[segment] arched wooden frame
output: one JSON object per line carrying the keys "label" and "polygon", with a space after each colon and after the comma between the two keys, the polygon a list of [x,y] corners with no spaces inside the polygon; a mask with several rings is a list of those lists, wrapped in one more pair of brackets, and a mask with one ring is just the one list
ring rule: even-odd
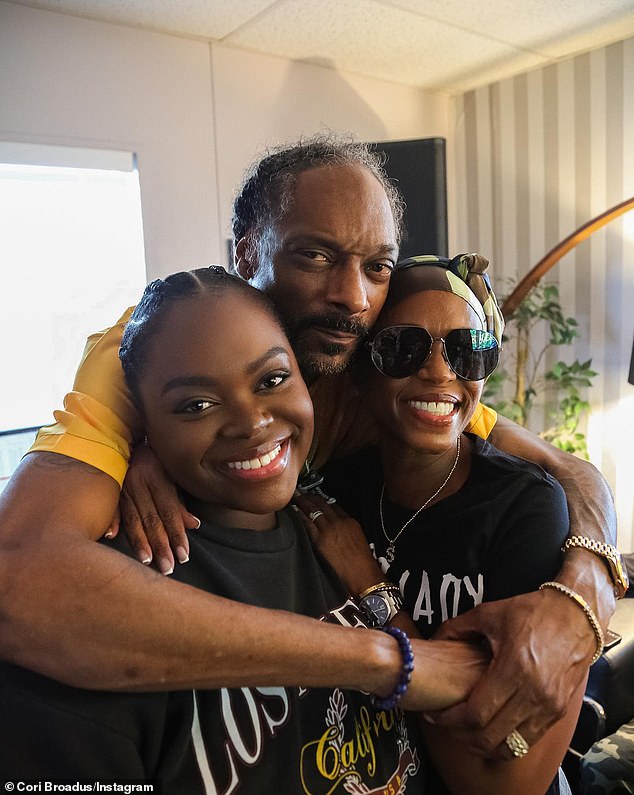
{"label": "arched wooden frame", "polygon": [[517,285],[505,301],[502,307],[503,315],[508,318],[529,292],[552,267],[568,252],[603,226],[634,208],[634,196],[616,205],[583,225],[564,240],[558,244],[535,265]]}

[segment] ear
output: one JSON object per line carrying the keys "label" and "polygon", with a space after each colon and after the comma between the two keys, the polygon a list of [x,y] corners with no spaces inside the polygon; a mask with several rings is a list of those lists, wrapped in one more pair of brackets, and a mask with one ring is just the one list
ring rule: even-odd
{"label": "ear", "polygon": [[244,280],[248,281],[254,277],[258,268],[257,258],[253,246],[246,236],[240,239],[236,245],[235,250],[235,270]]}

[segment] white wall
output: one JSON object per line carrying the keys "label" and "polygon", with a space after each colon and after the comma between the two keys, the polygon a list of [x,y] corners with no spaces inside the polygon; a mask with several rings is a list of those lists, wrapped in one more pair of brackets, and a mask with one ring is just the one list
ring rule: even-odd
{"label": "white wall", "polygon": [[213,143],[211,83],[209,77],[209,47],[204,43],[155,34],[0,2],[0,139],[131,150],[138,154],[143,205],[147,265],[150,275],[164,274],[180,265],[191,266],[217,257],[219,252],[214,222],[217,215]]}
{"label": "white wall", "polygon": [[226,262],[226,239],[229,235],[230,202],[243,170],[265,146],[317,131],[322,125],[355,133],[368,140],[387,140],[446,135],[450,101],[448,96],[337,72],[324,65],[296,63],[286,59],[259,55],[197,40],[154,33],[0,2],[0,139],[132,150],[138,155],[141,185],[148,278],[213,262]]}
{"label": "white wall", "polygon": [[409,87],[334,71],[326,66],[293,62],[283,58],[260,55],[215,44],[212,50],[219,195],[222,234],[227,237],[230,227],[230,206],[234,191],[246,166],[267,146],[314,132],[323,127],[354,133],[364,141],[381,141],[446,135],[450,99],[444,94],[426,92]]}

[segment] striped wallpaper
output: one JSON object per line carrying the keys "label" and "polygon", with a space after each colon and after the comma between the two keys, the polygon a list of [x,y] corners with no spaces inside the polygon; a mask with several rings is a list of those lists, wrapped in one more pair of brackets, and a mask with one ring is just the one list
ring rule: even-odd
{"label": "striped wallpaper", "polygon": [[[634,38],[464,94],[455,100],[455,228],[452,233],[455,249],[479,251],[489,257],[498,294],[508,294],[508,280],[521,278],[544,254],[583,223],[634,194]],[[591,459],[606,477],[615,494],[619,523],[619,547],[624,551],[634,551],[634,387],[626,382],[634,333],[634,211],[592,236],[562,259],[544,279],[559,284],[564,314],[576,317],[580,334],[574,346],[563,347],[550,361],[592,358],[593,368],[599,373],[587,397],[592,407],[585,424]],[[545,427],[548,407],[538,406],[532,419],[533,431]]]}

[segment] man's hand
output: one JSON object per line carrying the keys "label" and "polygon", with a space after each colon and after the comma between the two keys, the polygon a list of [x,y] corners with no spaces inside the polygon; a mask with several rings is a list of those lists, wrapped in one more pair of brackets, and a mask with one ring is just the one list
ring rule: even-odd
{"label": "man's hand", "polygon": [[[154,561],[162,574],[171,574],[174,567],[174,554],[180,563],[188,562],[189,544],[185,530],[200,528],[200,521],[185,509],[180,500],[175,486],[149,447],[139,446],[133,453],[123,486],[119,505],[120,519],[127,537],[139,560],[146,565]],[[118,533],[118,517],[116,517],[105,536],[112,538]]]}
{"label": "man's hand", "polygon": [[562,594],[551,591],[539,591],[496,602],[484,603],[470,611],[444,623],[434,638],[461,639],[486,638],[491,648],[492,662],[464,704],[429,716],[433,724],[453,730],[466,730],[465,740],[474,751],[486,757],[510,757],[504,740],[514,729],[518,730],[531,747],[563,715],[573,693],[583,682],[596,647],[594,634],[584,613],[574,602]]}

